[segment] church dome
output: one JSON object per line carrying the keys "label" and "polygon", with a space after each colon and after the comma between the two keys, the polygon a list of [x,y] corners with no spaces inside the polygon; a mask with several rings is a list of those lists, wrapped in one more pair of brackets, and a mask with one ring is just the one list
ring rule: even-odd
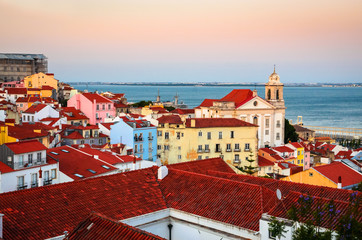
{"label": "church dome", "polygon": [[275,65],[274,68],[274,72],[269,76],[269,80],[268,84],[271,85],[282,85],[281,81],[280,83],[280,78],[278,74],[275,71]]}

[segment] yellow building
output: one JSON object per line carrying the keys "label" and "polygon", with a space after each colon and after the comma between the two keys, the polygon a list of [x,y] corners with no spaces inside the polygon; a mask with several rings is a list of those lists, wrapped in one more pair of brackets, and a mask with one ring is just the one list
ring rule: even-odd
{"label": "yellow building", "polygon": [[[281,179],[285,181],[315,185],[336,188],[350,189],[362,181],[362,174],[354,170],[341,162],[335,162],[335,163],[318,166],[309,169],[289,176]],[[341,183],[339,188],[338,182]]]}
{"label": "yellow building", "polygon": [[53,88],[57,91],[58,87],[58,80],[54,78],[54,74],[45,74],[41,72],[42,73],[38,73],[25,77],[24,80],[24,87],[29,88],[42,88],[42,86],[49,86]]}
{"label": "yellow building", "polygon": [[[182,120],[179,115],[168,115],[158,118],[159,123],[157,134],[157,154],[164,164],[183,162],[200,159],[219,157],[223,158],[226,162],[238,166],[249,166],[249,162],[245,160],[249,158],[252,153],[254,155],[253,159],[256,160],[257,148],[257,130],[258,126],[235,118],[222,119],[206,118],[190,118]],[[257,167],[257,160],[252,164]]]}
{"label": "yellow building", "polygon": [[294,150],[295,152],[294,157],[297,159],[293,163],[299,166],[304,166],[304,148],[300,143],[296,142],[294,142],[286,144],[286,146]]}
{"label": "yellow building", "polygon": [[8,126],[6,125],[1,125],[0,128],[0,145],[5,144],[3,143],[7,143],[16,142],[16,138],[10,137],[8,134]]}

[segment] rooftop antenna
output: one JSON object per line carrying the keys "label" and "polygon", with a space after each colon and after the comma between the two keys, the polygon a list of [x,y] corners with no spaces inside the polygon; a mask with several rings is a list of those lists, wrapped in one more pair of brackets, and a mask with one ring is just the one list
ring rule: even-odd
{"label": "rooftop antenna", "polygon": [[274,63],[274,72],[272,73],[275,73],[275,67],[276,65]]}

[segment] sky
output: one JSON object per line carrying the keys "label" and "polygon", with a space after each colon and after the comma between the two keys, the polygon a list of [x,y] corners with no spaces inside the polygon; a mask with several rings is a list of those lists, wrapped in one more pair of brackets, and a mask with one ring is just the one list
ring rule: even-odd
{"label": "sky", "polygon": [[273,71],[274,64],[282,82],[287,83],[306,83],[329,82],[333,83],[362,82],[362,0],[354,0],[200,0],[45,0],[0,0],[0,53],[44,53],[49,59],[49,72],[55,73],[57,79],[66,82],[231,82],[245,83],[266,82]]}

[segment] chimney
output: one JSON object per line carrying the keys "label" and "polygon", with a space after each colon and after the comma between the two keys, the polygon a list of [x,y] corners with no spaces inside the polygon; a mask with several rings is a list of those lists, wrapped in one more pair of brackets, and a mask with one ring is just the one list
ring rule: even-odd
{"label": "chimney", "polygon": [[39,171],[38,185],[40,188],[43,184],[42,177],[42,172],[41,167]]}
{"label": "chimney", "polygon": [[168,175],[168,170],[167,166],[161,166],[158,170],[158,180],[162,180],[164,178]]}
{"label": "chimney", "polygon": [[338,182],[337,187],[338,189],[342,189],[342,179],[340,175],[338,178]]}
{"label": "chimney", "polygon": [[3,239],[3,218],[4,214],[1,214],[0,212],[0,239]]}

